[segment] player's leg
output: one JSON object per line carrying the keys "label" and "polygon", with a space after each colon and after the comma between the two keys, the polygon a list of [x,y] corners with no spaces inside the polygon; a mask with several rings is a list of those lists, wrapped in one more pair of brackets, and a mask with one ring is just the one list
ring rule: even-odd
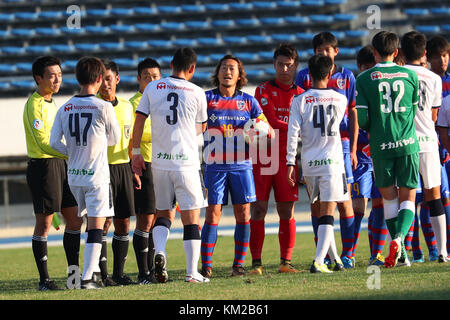
{"label": "player's leg", "polygon": [[101,276],[104,286],[116,286],[117,284],[112,279],[109,275],[108,270],[108,248],[107,235],[110,228],[113,223],[112,217],[106,217],[104,223],[102,230],[102,245],[100,257],[99,261],[99,265]]}
{"label": "player's leg", "polygon": [[441,166],[441,198],[444,206],[446,221],[446,236],[447,258],[450,259],[450,190],[448,176],[446,169],[445,164]]}
{"label": "player's leg", "polygon": [[372,190],[372,206],[371,215],[372,217],[371,222],[370,233],[372,244],[370,254],[369,265],[384,265],[385,258],[381,254],[383,250],[388,232],[384,217],[384,206],[382,197],[377,187],[373,186]]}

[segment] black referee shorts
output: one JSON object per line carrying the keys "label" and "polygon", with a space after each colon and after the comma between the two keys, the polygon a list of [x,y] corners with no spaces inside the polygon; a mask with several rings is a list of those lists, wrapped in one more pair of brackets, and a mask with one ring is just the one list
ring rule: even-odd
{"label": "black referee shorts", "polygon": [[28,164],[26,174],[27,183],[32,196],[33,206],[35,214],[52,214],[55,212],[61,212],[61,209],[71,207],[77,206],[77,203],[72,193],[68,184],[67,173],[67,165],[64,159],[50,158],[39,159],[33,158],[28,160]]}
{"label": "black referee shorts", "polygon": [[133,176],[130,163],[123,164],[109,164],[110,174],[110,178],[113,202],[115,218],[119,218],[123,219],[128,218],[135,215],[134,195]]}
{"label": "black referee shorts", "polygon": [[143,174],[140,178],[141,182],[141,190],[134,189],[135,203],[136,214],[153,214],[156,212],[155,199],[152,171],[151,170],[151,163],[145,161],[145,170],[143,170]]}

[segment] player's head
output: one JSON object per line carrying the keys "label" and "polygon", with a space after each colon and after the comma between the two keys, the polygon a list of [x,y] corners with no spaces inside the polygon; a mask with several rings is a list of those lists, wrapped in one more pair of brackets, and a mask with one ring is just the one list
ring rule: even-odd
{"label": "player's head", "polygon": [[372,39],[372,45],[374,48],[374,54],[376,62],[388,61],[392,61],[398,53],[399,42],[399,38],[395,33],[387,31],[379,31]]}
{"label": "player's head", "polygon": [[295,74],[298,66],[299,60],[298,53],[295,47],[291,44],[286,43],[282,43],[274,52],[274,66],[276,75],[276,79],[282,83],[287,84],[293,84]]}
{"label": "player's head", "polygon": [[85,56],[80,59],[77,64],[75,70],[76,78],[79,83],[81,87],[88,86],[93,86],[96,92],[98,91],[102,83],[103,76],[105,72],[105,68],[103,63],[99,58],[89,56]]}
{"label": "player's head", "polygon": [[373,47],[370,45],[366,45],[358,51],[356,59],[357,63],[357,66],[360,72],[364,71],[371,68],[376,64],[375,59],[373,53]]}
{"label": "player's head", "polygon": [[103,77],[103,81],[99,91],[102,98],[107,101],[113,101],[116,97],[116,92],[118,83],[120,82],[119,69],[115,62],[108,59],[103,60],[105,68],[105,73]]}
{"label": "player's head", "polygon": [[35,81],[38,86],[40,92],[46,94],[50,93],[53,94],[58,92],[60,88],[62,80],[61,61],[57,57],[51,56],[43,56],[38,58],[33,62],[32,67],[32,74]]}
{"label": "player's head", "polygon": [[170,65],[174,73],[184,73],[185,78],[189,81],[193,77],[197,61],[197,55],[192,48],[185,47],[177,49],[174,55]]}
{"label": "player's head", "polygon": [[419,61],[424,55],[425,57],[427,40],[425,35],[419,32],[415,31],[411,31],[404,34],[401,40],[401,48],[407,62],[412,62]]}
{"label": "player's head", "polygon": [[161,78],[161,68],[158,62],[151,58],[146,58],[139,62],[137,69],[138,73],[137,78],[140,88],[140,91],[143,92],[148,83],[152,81],[157,80]]}
{"label": "player's head", "polygon": [[339,51],[338,46],[338,41],[336,37],[332,33],[328,32],[322,32],[315,35],[312,41],[313,49],[315,55],[320,54],[325,55],[331,58],[334,64],[334,59],[336,55],[337,55]]}
{"label": "player's head", "polygon": [[212,82],[214,86],[219,87],[230,88],[235,87],[236,90],[239,90],[247,84],[248,80],[247,81],[245,70],[242,61],[238,57],[228,54],[221,58],[221,59],[217,65],[214,73],[212,77]]}
{"label": "player's head", "polygon": [[431,70],[439,75],[443,76],[447,70],[449,62],[450,45],[445,37],[439,36],[433,36],[427,43],[426,48],[427,54],[426,52],[427,59],[430,64]]}
{"label": "player's head", "polygon": [[322,54],[317,54],[313,56],[308,60],[308,67],[310,75],[312,79],[313,85],[320,81],[324,81],[328,82],[329,78],[330,78],[333,66],[333,62],[331,58]]}
{"label": "player's head", "polygon": [[402,49],[403,48],[399,48],[398,51],[398,53],[393,60],[393,62],[400,66],[404,66],[406,63],[406,58]]}

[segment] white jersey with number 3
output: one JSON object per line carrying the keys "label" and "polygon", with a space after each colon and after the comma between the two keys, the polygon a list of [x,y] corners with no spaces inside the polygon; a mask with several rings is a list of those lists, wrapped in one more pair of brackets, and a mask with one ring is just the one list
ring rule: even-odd
{"label": "white jersey with number 3", "polygon": [[415,119],[416,132],[420,147],[420,152],[425,152],[438,151],[438,141],[437,134],[435,130],[435,124],[432,118],[432,109],[441,107],[442,97],[442,79],[435,73],[419,65],[410,65],[408,64],[403,66],[416,72],[419,80],[419,102],[417,111],[414,121]]}
{"label": "white jersey with number 3", "polygon": [[342,144],[339,129],[339,125],[344,116],[347,105],[347,98],[343,95],[331,89],[310,89],[300,95],[295,96],[292,102],[290,112],[288,130],[287,159],[287,163],[291,165],[295,163],[295,159],[297,147],[297,137],[301,136],[302,142],[301,159],[301,163],[304,176],[315,176],[341,174],[345,172],[344,168]]}
{"label": "white jersey with number 3", "polygon": [[151,82],[147,85],[136,111],[146,116],[151,115],[152,147],[152,168],[171,171],[200,170],[199,152],[198,148],[196,128],[196,123],[202,123],[207,121],[207,103],[205,93],[200,87],[184,79],[171,76],[155,81]]}
{"label": "white jersey with number 3", "polygon": [[[86,96],[74,96],[58,110],[51,132],[50,145],[56,150],[64,154],[68,155],[68,183],[72,186],[92,186],[106,184],[110,184],[110,179],[107,152],[107,146],[115,145],[119,140],[121,133],[112,104],[102,100],[92,95]],[[61,141],[64,136],[65,144]]]}

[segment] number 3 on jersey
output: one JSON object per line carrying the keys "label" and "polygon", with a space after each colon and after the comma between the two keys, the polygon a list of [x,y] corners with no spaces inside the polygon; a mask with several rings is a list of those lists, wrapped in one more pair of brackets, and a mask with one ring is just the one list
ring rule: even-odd
{"label": "number 3 on jersey", "polygon": [[172,102],[172,105],[169,106],[169,108],[172,112],[172,114],[166,116],[166,120],[169,125],[174,125],[177,123],[178,119],[177,107],[179,102],[179,98],[177,93],[172,92],[168,94],[167,99],[168,102]]}
{"label": "number 3 on jersey", "polygon": [[[400,80],[393,81],[392,88],[394,90],[391,90],[391,85],[387,82],[380,82],[378,87],[380,92],[383,93],[382,99],[386,101],[386,104],[382,103],[380,106],[382,112],[387,113],[391,113],[393,108],[395,112],[406,112],[406,106],[400,106],[401,101],[403,97],[405,89],[404,86],[404,82]],[[392,91],[396,92],[394,104],[394,106],[392,102]]]}

